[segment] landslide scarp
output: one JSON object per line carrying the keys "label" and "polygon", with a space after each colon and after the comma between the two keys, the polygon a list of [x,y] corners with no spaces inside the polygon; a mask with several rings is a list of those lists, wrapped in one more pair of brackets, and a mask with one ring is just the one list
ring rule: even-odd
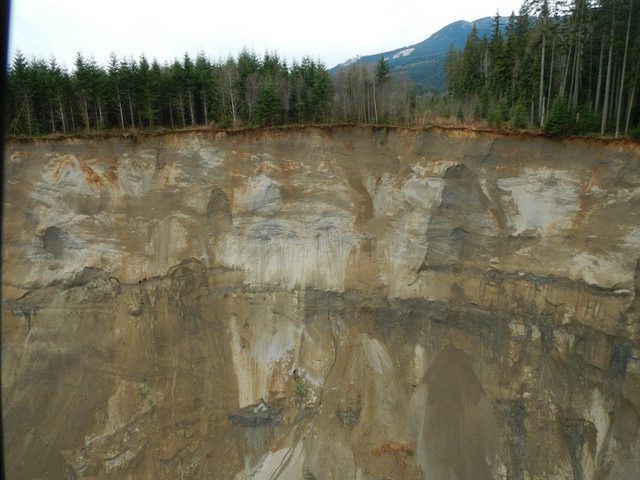
{"label": "landslide scarp", "polygon": [[2,384],[6,466],[10,478],[310,478],[548,479],[635,478],[640,458],[640,321],[638,305],[640,252],[640,148],[635,144],[450,130],[423,131],[346,127],[231,132],[196,131],[176,134],[8,143],[3,256]]}

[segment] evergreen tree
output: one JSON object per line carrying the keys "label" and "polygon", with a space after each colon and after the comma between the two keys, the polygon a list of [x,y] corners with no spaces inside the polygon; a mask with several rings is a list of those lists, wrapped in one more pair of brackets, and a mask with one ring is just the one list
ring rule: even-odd
{"label": "evergreen tree", "polygon": [[500,15],[497,12],[494,21],[493,30],[489,48],[490,52],[490,62],[489,83],[491,91],[497,96],[503,97],[507,92],[509,77],[509,65],[507,59],[502,32],[501,21]]}
{"label": "evergreen tree", "polygon": [[261,125],[274,125],[279,123],[281,118],[281,107],[275,87],[271,79],[267,79],[262,85],[259,95],[256,112],[258,120]]}
{"label": "evergreen tree", "polygon": [[110,108],[113,112],[116,122],[123,131],[126,127],[125,122],[124,104],[121,90],[120,69],[120,64],[115,54],[111,52],[107,73],[108,71],[109,83],[108,87],[109,91]]}
{"label": "evergreen tree", "polygon": [[569,106],[567,101],[563,96],[559,96],[553,102],[543,129],[544,132],[551,135],[563,135],[571,133],[573,128],[573,124],[572,117],[569,111]]}
{"label": "evergreen tree", "polygon": [[464,95],[464,89],[462,79],[463,74],[462,69],[461,53],[455,50],[454,46],[450,46],[447,54],[445,66],[446,76],[446,80],[445,80],[447,92],[451,95],[457,98],[462,98]]}
{"label": "evergreen tree", "polygon": [[376,65],[375,74],[375,80],[378,85],[382,85],[388,81],[390,77],[390,70],[388,61],[381,55]]}
{"label": "evergreen tree", "polygon": [[482,64],[482,53],[480,41],[478,37],[477,28],[474,24],[465,45],[462,58],[462,74],[463,82],[462,87],[464,95],[469,96],[479,92],[483,84],[482,72],[481,68]]}
{"label": "evergreen tree", "polygon": [[201,51],[196,58],[194,75],[197,83],[197,106],[199,120],[206,125],[210,123],[213,118],[212,112],[215,112],[216,96],[216,86],[212,66],[204,54]]}
{"label": "evergreen tree", "polygon": [[491,125],[498,127],[503,126],[509,121],[509,113],[510,115],[509,103],[505,97],[501,97],[498,101],[490,115],[490,121]]}
{"label": "evergreen tree", "polygon": [[527,110],[525,106],[521,103],[517,103],[511,110],[511,123],[514,128],[519,129],[527,127],[528,122],[527,119]]}

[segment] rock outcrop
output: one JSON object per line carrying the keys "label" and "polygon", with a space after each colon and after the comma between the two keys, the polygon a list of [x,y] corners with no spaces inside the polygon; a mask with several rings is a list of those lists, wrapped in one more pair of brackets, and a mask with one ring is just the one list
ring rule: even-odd
{"label": "rock outcrop", "polygon": [[215,479],[555,479],[560,480],[631,479],[640,475],[640,152],[639,144],[448,130],[417,131],[385,128],[309,128],[231,132],[194,132],[147,136],[14,142],[7,145],[3,255],[2,387],[5,457],[8,478]]}

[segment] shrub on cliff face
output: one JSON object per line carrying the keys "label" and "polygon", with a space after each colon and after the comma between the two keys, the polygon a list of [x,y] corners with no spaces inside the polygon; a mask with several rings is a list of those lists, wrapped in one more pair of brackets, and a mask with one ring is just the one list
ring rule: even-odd
{"label": "shrub on cliff face", "polygon": [[313,473],[308,470],[304,469],[306,470],[303,470],[303,480],[317,480]]}
{"label": "shrub on cliff face", "polygon": [[302,379],[296,379],[295,384],[296,394],[300,397],[305,398],[307,394],[307,388]]}
{"label": "shrub on cliff face", "polygon": [[293,375],[294,384],[297,397],[304,398],[307,396],[308,390],[306,385],[304,382],[304,378],[298,374],[297,370],[294,370]]}
{"label": "shrub on cliff face", "polygon": [[553,102],[544,125],[543,130],[546,133],[552,135],[563,135],[572,133],[574,125],[571,113],[569,111],[567,102],[564,97],[561,96],[556,98]]}

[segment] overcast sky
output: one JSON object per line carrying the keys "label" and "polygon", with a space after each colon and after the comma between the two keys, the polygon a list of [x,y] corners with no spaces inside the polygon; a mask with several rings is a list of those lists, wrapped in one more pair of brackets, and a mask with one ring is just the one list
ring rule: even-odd
{"label": "overcast sky", "polygon": [[522,0],[396,0],[376,1],[326,0],[315,2],[296,0],[152,0],[12,0],[11,12],[10,56],[19,48],[27,56],[49,57],[52,53],[62,63],[70,67],[78,50],[105,65],[111,51],[123,56],[146,54],[148,58],[171,61],[187,52],[194,55],[201,50],[214,59],[237,53],[245,46],[260,54],[267,50],[275,50],[288,59],[298,59],[307,54],[322,60],[330,67],[356,55],[372,54],[417,43],[451,22],[462,19],[470,21],[495,14],[498,9],[503,17],[519,9]]}

